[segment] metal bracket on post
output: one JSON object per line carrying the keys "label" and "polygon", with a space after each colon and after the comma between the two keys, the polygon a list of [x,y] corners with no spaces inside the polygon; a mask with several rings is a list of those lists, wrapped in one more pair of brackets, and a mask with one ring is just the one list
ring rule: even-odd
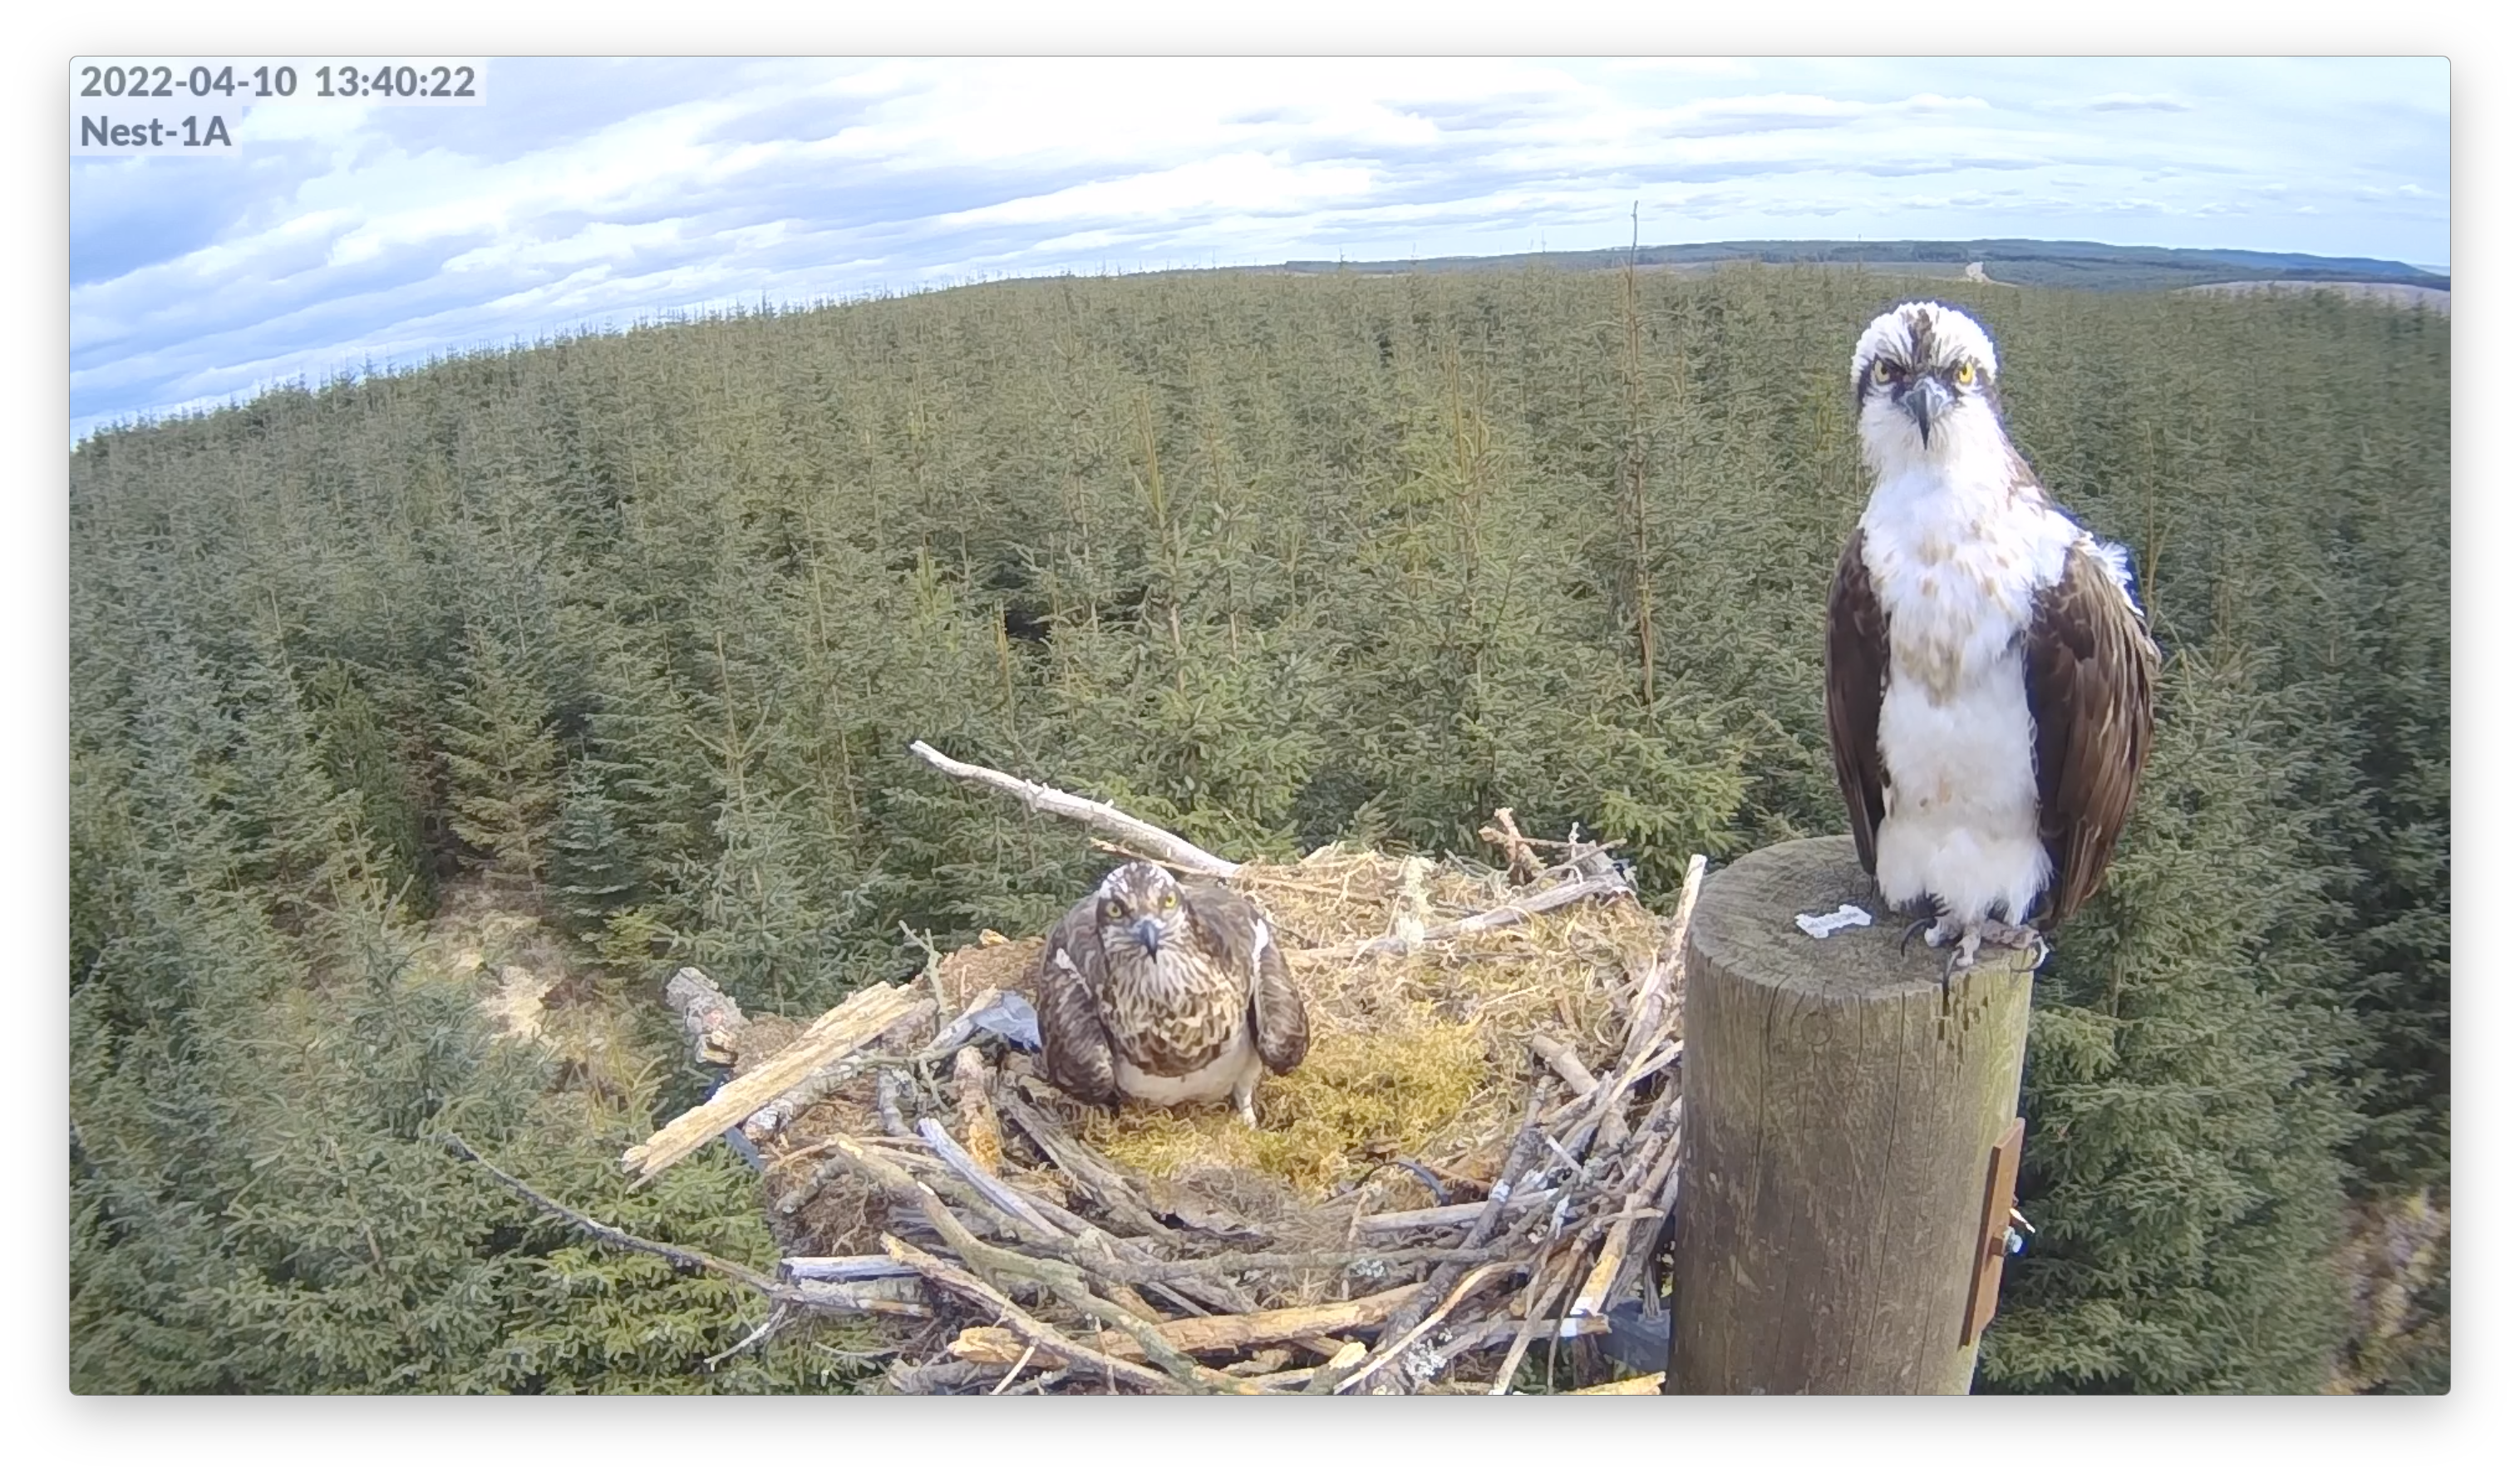
{"label": "metal bracket on post", "polygon": [[1977,1341],[1994,1316],[2012,1217],[2020,1156],[2027,1123],[2017,1116],[2006,1134],[1991,1150],[1976,1251],[1977,1263],[1971,1283],[1960,1342],[1963,1348]]}

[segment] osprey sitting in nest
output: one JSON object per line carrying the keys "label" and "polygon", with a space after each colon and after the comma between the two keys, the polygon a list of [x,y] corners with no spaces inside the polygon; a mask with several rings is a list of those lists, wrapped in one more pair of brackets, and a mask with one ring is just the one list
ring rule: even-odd
{"label": "osprey sitting in nest", "polygon": [[1040,969],[1038,1015],[1046,1075],[1053,1084],[1081,1100],[1110,1104],[1124,1096],[1162,1105],[1232,1098],[1245,1124],[1257,1126],[1252,1095],[1264,1069],[1284,1074],[1304,1060],[1309,1041],[1305,1010],[1264,917],[1251,901],[1213,885],[1181,882],[1158,865],[1139,861],[1114,870],[1049,933]]}

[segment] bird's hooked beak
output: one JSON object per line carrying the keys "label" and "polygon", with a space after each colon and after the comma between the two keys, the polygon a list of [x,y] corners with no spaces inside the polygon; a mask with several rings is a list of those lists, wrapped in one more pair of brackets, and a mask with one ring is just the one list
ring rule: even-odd
{"label": "bird's hooked beak", "polygon": [[1161,930],[1152,918],[1139,918],[1132,927],[1132,933],[1150,957],[1157,953],[1161,940]]}
{"label": "bird's hooked beak", "polygon": [[1898,404],[1910,414],[1926,445],[1930,447],[1932,426],[1955,401],[1954,392],[1936,376],[1927,373],[1918,375],[1912,382],[1898,398]]}

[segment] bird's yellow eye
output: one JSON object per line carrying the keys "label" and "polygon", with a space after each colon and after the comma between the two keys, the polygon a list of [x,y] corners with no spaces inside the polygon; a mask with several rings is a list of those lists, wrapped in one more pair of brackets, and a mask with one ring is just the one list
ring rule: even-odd
{"label": "bird's yellow eye", "polygon": [[1123,912],[1122,905],[1116,900],[1106,900],[1103,906],[1103,913],[1106,918],[1120,918]]}
{"label": "bird's yellow eye", "polygon": [[1159,898],[1159,908],[1166,910],[1171,910],[1177,907],[1179,902],[1178,894],[1168,891]]}
{"label": "bird's yellow eye", "polygon": [[1957,383],[1963,386],[1974,384],[1976,373],[1973,363],[1964,361],[1958,368],[1956,377]]}
{"label": "bird's yellow eye", "polygon": [[1892,372],[1886,361],[1876,361],[1872,367],[1870,377],[1873,383],[1877,385],[1887,385],[1892,378]]}

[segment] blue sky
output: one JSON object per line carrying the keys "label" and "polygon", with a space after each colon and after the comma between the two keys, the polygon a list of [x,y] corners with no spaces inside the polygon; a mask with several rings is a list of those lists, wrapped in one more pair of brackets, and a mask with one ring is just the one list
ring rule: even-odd
{"label": "blue sky", "polygon": [[1327,258],[1378,258],[1623,246],[1635,203],[1646,244],[1753,238],[2034,237],[2450,261],[2450,66],[2441,60],[1605,61],[1390,60],[492,60],[482,108],[294,107],[248,112],[233,157],[69,161],[69,407],[73,435],[102,424],[225,401],[272,383],[731,303],[801,302],[1003,276]]}

